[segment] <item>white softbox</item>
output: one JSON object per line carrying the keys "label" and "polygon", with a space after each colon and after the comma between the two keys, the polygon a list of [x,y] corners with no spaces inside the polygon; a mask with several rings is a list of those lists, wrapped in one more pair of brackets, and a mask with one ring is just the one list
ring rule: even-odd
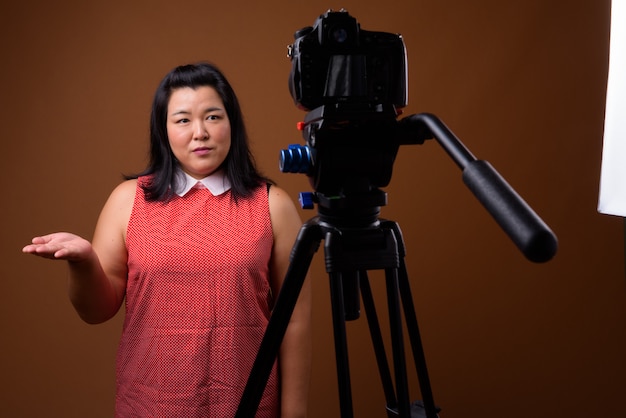
{"label": "white softbox", "polygon": [[605,214],[626,217],[626,0],[612,0],[611,11],[609,70],[607,90],[603,148],[598,211]]}

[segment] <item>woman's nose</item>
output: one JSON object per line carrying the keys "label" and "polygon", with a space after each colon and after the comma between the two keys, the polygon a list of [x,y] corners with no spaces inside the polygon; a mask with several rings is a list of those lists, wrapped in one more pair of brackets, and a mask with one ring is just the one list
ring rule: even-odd
{"label": "woman's nose", "polygon": [[194,127],[194,139],[201,140],[209,139],[208,138],[209,136],[208,131],[205,126],[202,122],[197,122]]}

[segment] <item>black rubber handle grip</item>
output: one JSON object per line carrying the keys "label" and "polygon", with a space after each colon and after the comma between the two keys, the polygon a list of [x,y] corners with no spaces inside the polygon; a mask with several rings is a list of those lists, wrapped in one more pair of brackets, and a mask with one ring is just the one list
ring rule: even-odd
{"label": "black rubber handle grip", "polygon": [[467,164],[463,171],[463,181],[481,203],[527,258],[531,261],[539,263],[549,261],[555,254],[558,246],[556,236],[542,220],[532,209],[514,190],[487,161],[475,160]]}

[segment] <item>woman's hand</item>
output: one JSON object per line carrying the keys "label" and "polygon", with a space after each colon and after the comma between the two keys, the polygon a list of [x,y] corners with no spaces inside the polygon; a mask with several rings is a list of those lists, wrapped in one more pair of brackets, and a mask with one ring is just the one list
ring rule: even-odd
{"label": "woman's hand", "polygon": [[75,262],[83,261],[89,258],[93,250],[90,242],[77,235],[65,232],[59,232],[43,236],[33,238],[31,244],[24,247],[22,251],[25,253],[51,259],[57,259]]}

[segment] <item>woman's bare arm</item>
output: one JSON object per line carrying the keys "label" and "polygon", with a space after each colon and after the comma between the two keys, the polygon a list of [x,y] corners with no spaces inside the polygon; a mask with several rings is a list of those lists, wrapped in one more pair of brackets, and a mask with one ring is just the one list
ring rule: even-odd
{"label": "woman's bare arm", "polygon": [[68,291],[70,299],[80,317],[88,323],[101,323],[113,317],[119,309],[124,298],[127,276],[125,235],[135,194],[136,181],[127,181],[118,186],[112,193],[101,211],[92,242],[71,233],[60,232],[33,238],[32,243],[23,248],[23,252],[46,258],[68,261],[69,279]]}
{"label": "woman's bare arm", "polygon": [[[305,279],[304,283],[284,337],[279,354],[282,393],[281,400],[281,413],[282,418],[306,417],[310,380],[312,351],[311,346],[311,292],[309,280]],[[272,274],[273,290],[277,295],[289,265],[289,259],[292,248],[302,224],[294,204],[285,192],[278,187],[272,186],[270,190],[270,210],[274,234],[274,244],[271,268]]]}

